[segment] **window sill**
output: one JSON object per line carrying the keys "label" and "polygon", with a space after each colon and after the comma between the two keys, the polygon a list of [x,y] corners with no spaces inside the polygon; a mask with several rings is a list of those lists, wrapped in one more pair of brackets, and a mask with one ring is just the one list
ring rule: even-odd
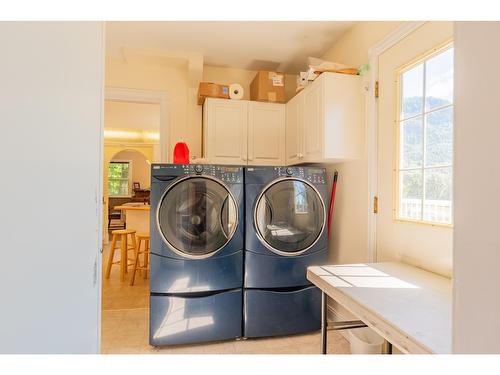
{"label": "window sill", "polygon": [[416,224],[434,227],[439,228],[444,228],[453,229],[453,224],[439,223],[426,221],[418,220],[396,218],[392,219],[394,223],[407,224]]}

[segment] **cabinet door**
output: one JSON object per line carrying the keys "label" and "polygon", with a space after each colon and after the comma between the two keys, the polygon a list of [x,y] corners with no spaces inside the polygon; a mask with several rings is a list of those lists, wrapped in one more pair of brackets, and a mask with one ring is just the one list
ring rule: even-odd
{"label": "cabinet door", "polygon": [[205,142],[206,148],[205,153],[207,162],[217,164],[246,164],[247,156],[247,113],[248,101],[242,101],[222,99],[207,98],[204,109],[206,112],[204,125],[206,138]]}
{"label": "cabinet door", "polygon": [[323,87],[321,83],[315,81],[303,91],[304,101],[304,114],[303,121],[304,143],[304,161],[313,161],[322,159],[323,117]]}
{"label": "cabinet door", "polygon": [[286,130],[285,134],[286,142],[286,163],[287,165],[300,163],[303,157],[304,152],[303,131],[303,95],[297,95],[286,104]]}
{"label": "cabinet door", "polygon": [[249,102],[248,123],[248,165],[285,165],[285,104],[273,103]]}

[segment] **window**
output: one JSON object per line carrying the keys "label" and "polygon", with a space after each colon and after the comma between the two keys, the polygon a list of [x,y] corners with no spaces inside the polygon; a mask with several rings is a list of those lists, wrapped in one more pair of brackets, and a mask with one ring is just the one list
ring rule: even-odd
{"label": "window", "polygon": [[407,68],[399,73],[400,106],[398,120],[399,131],[398,194],[398,206],[397,215],[398,219],[435,223],[452,224],[452,176],[453,140],[453,47],[447,47]]}
{"label": "window", "polygon": [[108,196],[130,196],[130,190],[131,166],[129,161],[110,161],[108,169]]}

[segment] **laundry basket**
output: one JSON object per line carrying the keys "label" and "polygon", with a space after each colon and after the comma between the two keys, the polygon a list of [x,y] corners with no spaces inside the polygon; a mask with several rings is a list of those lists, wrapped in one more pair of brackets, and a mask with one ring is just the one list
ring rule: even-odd
{"label": "laundry basket", "polygon": [[353,354],[382,354],[382,348],[385,340],[371,329],[367,327],[363,328],[353,329],[349,330],[349,337],[351,352]]}

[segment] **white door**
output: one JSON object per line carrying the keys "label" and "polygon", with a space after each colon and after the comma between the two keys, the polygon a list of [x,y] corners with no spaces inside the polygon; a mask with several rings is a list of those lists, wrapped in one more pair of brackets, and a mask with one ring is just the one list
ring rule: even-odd
{"label": "white door", "polygon": [[249,102],[248,109],[248,165],[285,165],[285,104],[275,103]]}
{"label": "white door", "polygon": [[286,144],[286,165],[300,163],[303,156],[303,122],[302,118],[303,104],[303,95],[295,95],[286,105],[286,128],[285,132]]}
{"label": "white door", "polygon": [[[379,56],[378,142],[378,204],[377,227],[377,261],[403,261],[445,275],[451,275],[452,259],[452,226],[447,224],[451,216],[451,153],[452,109],[452,85],[450,97],[450,82],[453,78],[453,49],[445,51],[453,35],[453,22],[428,22]],[[449,155],[444,157],[439,152]]]}
{"label": "white door", "polygon": [[314,82],[303,91],[304,101],[303,133],[304,135],[304,161],[314,161],[322,158],[322,148],[323,136],[322,132],[323,108],[322,102],[323,98],[323,89],[322,82]]}
{"label": "white door", "polygon": [[0,313],[0,353],[62,354],[67,353],[98,353],[100,338],[101,216],[102,204],[102,127],[101,120],[103,100],[104,52],[104,24],[97,22],[0,22],[0,47],[3,57],[0,61],[0,110],[2,122],[2,138],[0,150],[0,167],[2,171],[2,205],[0,219],[2,238],[2,269],[0,273],[0,294],[2,298]]}
{"label": "white door", "polygon": [[206,120],[204,125],[206,128],[206,143],[207,145],[206,156],[209,162],[215,164],[246,164],[247,156],[247,112],[248,102],[246,101],[207,98],[205,106],[206,116]]}

